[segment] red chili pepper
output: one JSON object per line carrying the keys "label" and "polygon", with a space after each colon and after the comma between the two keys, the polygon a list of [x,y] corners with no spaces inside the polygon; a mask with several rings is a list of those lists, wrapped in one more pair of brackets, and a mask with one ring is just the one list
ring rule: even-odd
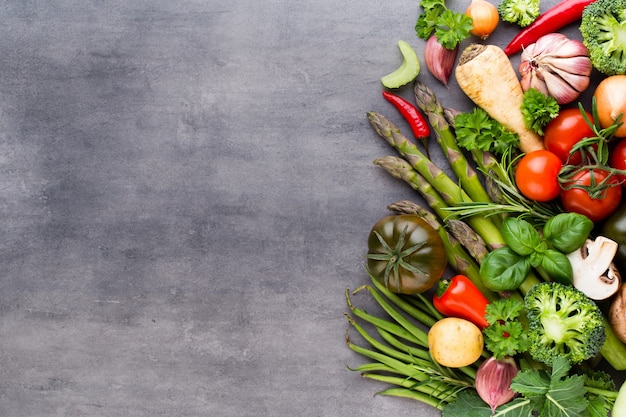
{"label": "red chili pepper", "polygon": [[420,140],[430,137],[430,128],[425,118],[417,108],[407,100],[402,97],[391,93],[385,90],[382,93],[384,98],[396,107],[409,124],[416,138]]}
{"label": "red chili pepper", "polygon": [[526,46],[528,46],[536,41],[542,36],[549,33],[555,32],[572,23],[581,19],[584,8],[596,0],[563,0],[542,14],[531,24],[519,32],[504,49],[505,54],[509,56],[516,53]]}
{"label": "red chili pepper", "polygon": [[437,291],[433,298],[433,303],[436,309],[445,316],[462,318],[472,322],[482,329],[487,327],[488,323],[485,317],[486,312],[486,308],[489,302],[486,298],[470,279],[463,275],[457,275],[449,280],[444,280],[440,281]]}

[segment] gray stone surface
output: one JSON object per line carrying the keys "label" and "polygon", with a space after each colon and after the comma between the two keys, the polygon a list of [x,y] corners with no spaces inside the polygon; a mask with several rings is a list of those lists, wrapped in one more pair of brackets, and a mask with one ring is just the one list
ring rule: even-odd
{"label": "gray stone surface", "polygon": [[[414,192],[373,165],[373,159],[393,152],[371,131],[364,114],[370,109],[384,112],[401,125],[401,119],[380,96],[379,77],[400,65],[396,40],[407,39],[421,52],[423,45],[412,32],[418,12],[416,1],[331,0],[307,1],[94,0],[6,1],[0,7],[0,358],[0,415],[9,417],[70,416],[143,417],[172,416],[438,416],[432,408],[408,400],[374,396],[383,386],[346,369],[364,361],[345,346],[344,290],[367,282],[363,267],[367,233],[392,201],[415,197]],[[424,67],[420,78],[442,94],[448,107],[468,107],[452,81],[450,91],[436,83]],[[501,45],[514,33],[506,27],[493,36]]]}

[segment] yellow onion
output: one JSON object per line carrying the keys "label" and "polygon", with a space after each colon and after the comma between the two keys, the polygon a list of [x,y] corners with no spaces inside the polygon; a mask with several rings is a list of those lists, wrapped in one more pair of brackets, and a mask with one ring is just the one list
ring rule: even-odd
{"label": "yellow onion", "polygon": [[516,396],[515,392],[511,390],[510,386],[513,378],[517,375],[518,369],[514,359],[511,357],[506,357],[498,360],[494,357],[490,357],[481,364],[477,371],[475,382],[475,387],[478,394],[491,408],[493,412],[499,406],[511,401]]}
{"label": "yellow onion", "polygon": [[[607,128],[614,124],[617,118],[622,114],[620,122],[626,122],[626,79],[626,75],[613,75],[602,80],[598,85],[593,95],[596,100],[597,109],[599,122],[602,128]],[[616,131],[614,135],[621,138],[626,137],[626,123],[624,123]]]}
{"label": "yellow onion", "polygon": [[485,0],[472,0],[464,13],[472,19],[473,29],[469,32],[472,34],[479,37],[484,40],[487,39],[496,28],[499,22],[499,14],[496,6]]}
{"label": "yellow onion", "polygon": [[550,33],[539,38],[536,43],[530,45],[523,50],[519,67],[520,81],[523,91],[533,88],[538,90],[547,95],[554,97],[560,105],[572,102],[589,86],[592,66],[588,50],[581,41],[570,39],[559,33]]}

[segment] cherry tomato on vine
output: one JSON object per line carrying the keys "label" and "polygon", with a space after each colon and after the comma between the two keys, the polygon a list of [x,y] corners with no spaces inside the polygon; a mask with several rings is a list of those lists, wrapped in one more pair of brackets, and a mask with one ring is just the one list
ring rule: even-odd
{"label": "cherry tomato on vine", "polygon": [[561,199],[564,209],[569,212],[574,212],[585,215],[594,222],[598,222],[606,218],[610,215],[620,206],[622,193],[622,187],[620,186],[618,178],[614,177],[608,180],[607,188],[600,191],[597,197],[591,195],[586,189],[569,187],[572,183],[583,186],[588,186],[592,184],[592,177],[594,184],[599,184],[610,175],[606,170],[596,169],[592,171],[588,170],[582,170],[573,175],[570,182],[565,184],[565,188],[561,194]]}
{"label": "cherry tomato on vine", "polygon": [[[621,170],[626,170],[626,139],[621,139],[617,144],[611,152],[610,156],[609,165],[613,168]],[[626,175],[619,175],[618,177],[621,182],[623,187],[626,187]]]}
{"label": "cherry tomato on vine", "polygon": [[518,188],[523,195],[529,199],[541,202],[546,202],[554,199],[560,195],[561,191],[558,179],[558,175],[563,164],[557,155],[547,150],[537,150],[525,154],[520,160],[516,168],[515,179]]}
{"label": "cherry tomato on vine", "polygon": [[[560,111],[557,117],[548,123],[544,130],[544,144],[546,149],[557,155],[563,163],[568,163],[574,165],[579,164],[581,160],[580,152],[576,152],[570,156],[570,152],[573,146],[582,139],[595,136],[594,132],[587,124],[579,108],[567,108]],[[591,114],[586,112],[589,120],[593,120]]]}

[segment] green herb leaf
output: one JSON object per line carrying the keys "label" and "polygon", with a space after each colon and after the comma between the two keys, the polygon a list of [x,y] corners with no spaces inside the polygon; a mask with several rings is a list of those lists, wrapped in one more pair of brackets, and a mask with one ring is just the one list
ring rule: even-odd
{"label": "green herb leaf", "polygon": [[583,215],[576,213],[560,213],[553,217],[545,224],[543,232],[544,237],[551,246],[564,253],[570,253],[580,248],[588,237],[594,227],[594,223],[590,219]]}
{"label": "green herb leaf", "polygon": [[491,409],[478,395],[475,391],[464,391],[457,394],[456,401],[455,401],[446,405],[442,410],[442,417],[488,417],[492,415]]}
{"label": "green herb leaf", "polygon": [[531,88],[524,93],[521,110],[526,127],[541,136],[544,136],[544,127],[552,120],[558,116],[560,108],[558,103],[554,97],[544,94],[535,88]]}
{"label": "green herb leaf", "polygon": [[507,321],[505,322],[495,322],[484,329],[485,346],[497,360],[508,356],[512,356],[527,351],[529,345],[525,330],[520,321]]}
{"label": "green herb leaf", "polygon": [[473,27],[471,18],[463,13],[453,11],[449,9],[447,9],[439,16],[435,30],[435,34],[440,44],[450,50],[455,49],[461,41],[468,38]]}
{"label": "green herb leaf", "polygon": [[551,374],[535,369],[520,372],[515,376],[511,384],[511,389],[516,392],[531,400],[532,408],[542,416],[549,417],[561,417],[588,416],[589,401],[586,397],[587,392],[584,385],[585,377],[580,375],[568,376],[571,366],[566,358],[558,356],[553,363]]}
{"label": "green herb leaf", "polygon": [[520,298],[506,297],[497,299],[488,304],[486,308],[486,315],[485,317],[489,324],[493,324],[499,322],[513,321],[519,318],[524,310],[524,303]]}
{"label": "green herb leaf", "polygon": [[531,223],[514,217],[508,217],[504,223],[502,233],[504,239],[508,246],[516,253],[523,256],[529,255],[537,251],[542,242],[539,233]]}
{"label": "green herb leaf", "polygon": [[489,253],[482,262],[479,271],[487,288],[497,292],[517,289],[525,279],[530,271],[531,267],[528,257],[521,256],[507,246],[495,250]]}
{"label": "green herb leaf", "polygon": [[510,151],[511,148],[517,148],[519,145],[519,139],[518,135],[505,129],[501,124],[491,117],[481,108],[475,107],[472,112],[466,113],[460,113],[455,116],[454,124],[457,141],[460,147],[469,151],[476,150],[488,151],[498,155],[503,155]]}
{"label": "green herb leaf", "polygon": [[573,281],[573,272],[571,264],[566,255],[556,250],[551,249],[546,251],[541,262],[541,266],[553,280],[563,284],[567,284],[571,285]]}

